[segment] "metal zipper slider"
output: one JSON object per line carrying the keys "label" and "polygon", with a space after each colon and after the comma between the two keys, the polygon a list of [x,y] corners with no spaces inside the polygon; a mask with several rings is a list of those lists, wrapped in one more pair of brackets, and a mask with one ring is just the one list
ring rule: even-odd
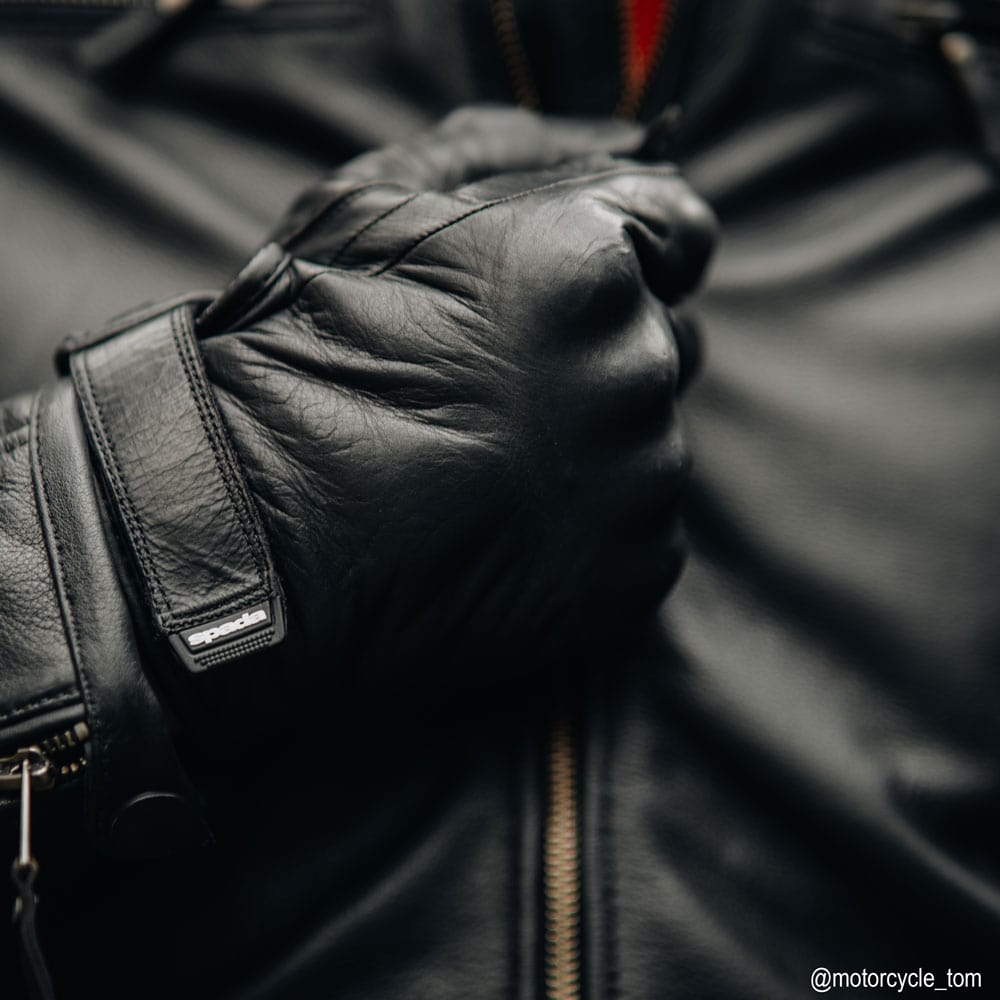
{"label": "metal zipper slider", "polygon": [[23,801],[23,773],[26,765],[30,778],[30,785],[36,790],[47,790],[53,787],[56,777],[56,769],[38,745],[19,749],[12,755],[0,758],[0,793],[5,792],[22,791]]}
{"label": "metal zipper slider", "polygon": [[37,746],[18,751],[13,757],[0,758],[0,765],[4,772],[0,777],[15,780],[20,792],[20,830],[18,852],[11,869],[11,877],[17,893],[12,917],[12,921],[18,935],[25,977],[35,1000],[55,1000],[54,989],[37,934],[37,917],[38,897],[33,889],[40,868],[31,851],[31,819],[32,791],[36,781],[45,783],[37,787],[51,787],[55,777],[55,769]]}

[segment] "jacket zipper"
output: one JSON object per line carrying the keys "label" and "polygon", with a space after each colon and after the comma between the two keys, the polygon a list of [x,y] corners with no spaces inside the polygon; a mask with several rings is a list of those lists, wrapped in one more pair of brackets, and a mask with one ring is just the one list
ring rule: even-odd
{"label": "jacket zipper", "polygon": [[635,0],[618,0],[621,44],[620,94],[614,115],[628,119],[637,118],[645,98],[661,64],[667,44],[672,34],[679,0],[662,0],[664,7],[651,56],[640,79],[633,80],[629,71],[632,20],[635,16]]}
{"label": "jacket zipper", "polygon": [[[641,80],[633,82],[628,71],[630,39],[634,0],[617,0],[621,45],[619,94],[614,112],[616,116],[632,119],[637,117],[661,62],[673,29],[680,0],[664,0],[664,10],[651,57]],[[490,0],[490,8],[495,33],[515,101],[520,106],[541,111],[541,101],[519,25],[514,0]]]}
{"label": "jacket zipper", "polygon": [[547,794],[543,857],[545,1000],[579,1000],[581,993],[581,906],[582,886],[580,856],[580,817],[577,781],[578,755],[576,728],[567,711],[557,714],[551,730],[548,749]]}
{"label": "jacket zipper", "polygon": [[515,101],[519,105],[526,108],[536,110],[540,109],[540,100],[525,46],[521,36],[513,0],[490,0],[490,7],[495,31]]}
{"label": "jacket zipper", "polygon": [[21,788],[23,761],[29,761],[32,790],[41,791],[50,789],[60,782],[81,774],[87,764],[84,745],[90,734],[87,724],[81,721],[68,729],[19,749],[9,756],[0,756],[0,793],[19,792]]}
{"label": "jacket zipper", "polygon": [[39,873],[39,865],[33,854],[31,842],[32,818],[32,800],[35,792],[49,790],[62,780],[78,776],[86,765],[85,744],[90,735],[87,723],[80,721],[72,727],[0,758],[0,792],[15,792],[19,795],[20,828],[18,848],[10,872],[16,895],[12,921],[20,952],[22,969],[30,994],[40,1000],[56,1000],[52,979],[39,937],[37,917],[38,899],[34,886]]}

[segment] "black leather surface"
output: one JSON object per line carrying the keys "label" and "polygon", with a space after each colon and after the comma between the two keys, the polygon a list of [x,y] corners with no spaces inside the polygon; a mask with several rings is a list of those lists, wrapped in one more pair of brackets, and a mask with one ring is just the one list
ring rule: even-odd
{"label": "black leather surface", "polygon": [[805,997],[812,969],[925,968],[942,980],[948,968],[981,971],[988,992],[998,980],[995,943],[1000,917],[996,839],[998,756],[996,724],[998,478],[997,287],[992,275],[1000,246],[995,175],[979,156],[947,73],[932,46],[908,45],[861,22],[835,29],[823,19],[776,20],[762,5],[758,24],[767,41],[745,31],[724,70],[733,82],[725,97],[740,127],[722,114],[721,73],[705,70],[704,121],[689,113],[679,161],[719,213],[724,238],[698,309],[706,335],[706,364],[685,405],[696,464],[685,507],[692,554],[644,667],[638,660],[610,725],[611,853],[616,865],[618,985],[624,996],[646,995],[711,996]]}
{"label": "black leather surface", "polygon": [[[584,767],[589,996],[807,998],[812,967],[981,971],[987,996],[997,981],[997,532],[997,190],[935,45],[893,35],[893,20],[834,22],[791,0],[706,3],[690,43],[678,159],[722,219],[721,251],[697,307],[707,341],[703,378],[686,403],[686,427],[697,462],[686,511],[692,554],[645,652],[602,659],[591,682]],[[377,693],[334,700],[304,748],[253,744],[211,784],[220,848],[196,861],[61,873],[44,905],[70,912],[86,899],[85,917],[49,934],[62,985],[121,995],[448,997],[538,997],[539,720],[515,723],[506,698],[544,717],[542,685],[536,681],[453,698],[447,684],[423,691],[439,709]],[[185,42],[123,103],[70,71],[58,43],[36,36],[3,41],[3,116],[33,139],[7,149],[6,219],[20,255],[0,273],[5,330],[18,331],[0,377],[25,388],[69,326],[91,325],[139,298],[220,283],[261,240],[314,167],[407,130],[468,98],[504,96],[503,68],[477,13],[456,19],[457,4],[374,6],[311,34],[276,29],[288,10],[253,37],[228,21]],[[138,171],[121,166],[151,142],[161,156]],[[51,148],[72,151],[70,172],[55,167]],[[581,86],[575,111],[600,114]],[[101,257],[83,272],[81,246]]]}

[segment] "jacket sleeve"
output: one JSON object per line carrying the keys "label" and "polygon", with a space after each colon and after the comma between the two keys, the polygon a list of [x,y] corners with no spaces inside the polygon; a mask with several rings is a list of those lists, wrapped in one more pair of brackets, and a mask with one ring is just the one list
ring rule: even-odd
{"label": "jacket sleeve", "polygon": [[[131,856],[154,856],[206,843],[211,839],[196,792],[179,761],[164,712],[145,671],[143,651],[116,566],[120,560],[94,474],[82,418],[71,381],[65,377],[47,389],[0,403],[0,759],[0,775],[9,775],[0,787],[0,831],[16,825],[18,788],[8,777],[18,768],[19,751],[37,746],[44,764],[39,770],[36,828],[49,810],[59,814],[60,836],[69,841],[85,840],[104,853]],[[15,845],[13,832],[4,841]]]}

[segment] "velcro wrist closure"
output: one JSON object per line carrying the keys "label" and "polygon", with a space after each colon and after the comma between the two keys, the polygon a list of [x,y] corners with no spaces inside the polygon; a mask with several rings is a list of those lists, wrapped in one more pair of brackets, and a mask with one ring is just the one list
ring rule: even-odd
{"label": "velcro wrist closure", "polygon": [[100,334],[68,349],[69,366],[82,408],[90,441],[108,497],[129,546],[157,632],[168,639],[185,668],[198,672],[272,646],[284,639],[285,625],[282,596],[264,531],[207,381],[193,329],[194,305],[184,301],[152,315],[148,312],[129,328]]}

